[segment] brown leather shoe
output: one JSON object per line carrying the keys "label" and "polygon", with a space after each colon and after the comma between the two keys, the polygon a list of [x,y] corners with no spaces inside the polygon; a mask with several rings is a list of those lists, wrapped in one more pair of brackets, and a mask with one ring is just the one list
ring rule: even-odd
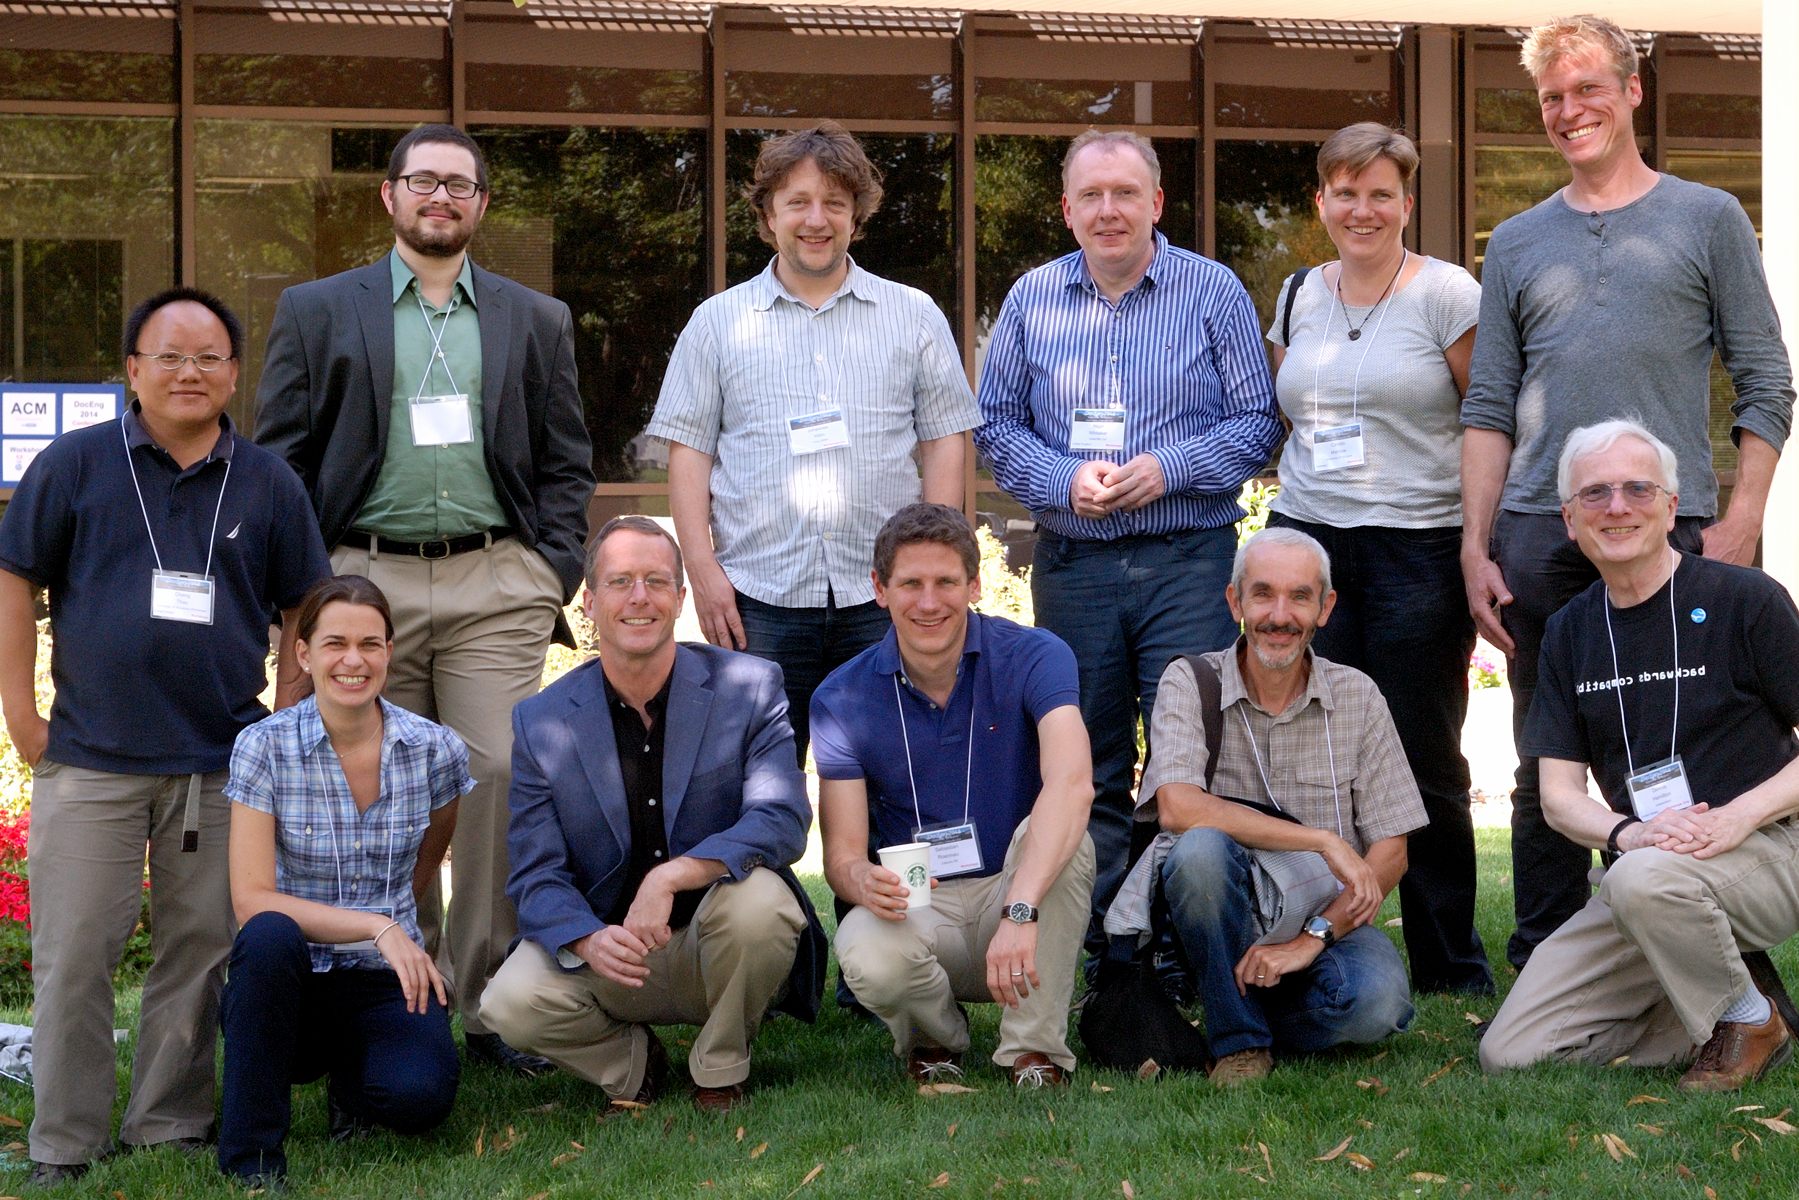
{"label": "brown leather shoe", "polygon": [[913,1046],[908,1056],[906,1073],[909,1078],[921,1084],[959,1082],[963,1077],[962,1054],[938,1046],[918,1044]]}
{"label": "brown leather shoe", "polygon": [[1762,1025],[1723,1021],[1718,1023],[1711,1038],[1701,1049],[1693,1065],[1680,1080],[1678,1086],[1686,1092],[1708,1092],[1734,1090],[1761,1077],[1787,1060],[1792,1054],[1792,1038],[1778,1010],[1773,1010]]}
{"label": "brown leather shoe", "polygon": [[730,1112],[744,1102],[746,1088],[742,1082],[717,1088],[695,1085],[692,1098],[693,1107],[702,1113],[721,1114]]}
{"label": "brown leather shoe", "polygon": [[645,1072],[637,1093],[627,1101],[614,1098],[601,1114],[602,1119],[638,1108],[647,1107],[658,1100],[665,1085],[669,1067],[668,1057],[665,1048],[654,1032],[646,1029],[648,1039]]}
{"label": "brown leather shoe", "polygon": [[1011,1080],[1016,1087],[1026,1089],[1065,1087],[1068,1083],[1068,1073],[1052,1061],[1047,1054],[1033,1051],[1020,1054],[1009,1068]]}
{"label": "brown leather shoe", "polygon": [[1265,1047],[1258,1047],[1228,1054],[1218,1059],[1209,1072],[1208,1077],[1216,1087],[1233,1087],[1243,1083],[1268,1077],[1272,1073],[1273,1061],[1271,1050]]}

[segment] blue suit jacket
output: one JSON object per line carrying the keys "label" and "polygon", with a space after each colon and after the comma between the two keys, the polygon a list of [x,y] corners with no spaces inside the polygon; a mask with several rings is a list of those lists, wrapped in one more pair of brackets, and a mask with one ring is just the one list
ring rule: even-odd
{"label": "blue suit jacket", "polygon": [[[804,851],[812,812],[796,757],[780,669],[764,660],[702,644],[679,644],[665,718],[663,818],[671,855],[719,860],[734,881],[760,866],[777,870],[800,902],[809,919],[780,1009],[809,1021],[817,1014],[825,969],[826,939],[808,898],[789,867]],[[577,668],[515,708],[508,845],[512,867],[506,891],[518,909],[520,938],[534,941],[554,958],[559,949],[602,928],[624,885],[629,859],[630,823],[600,662],[596,659]]]}

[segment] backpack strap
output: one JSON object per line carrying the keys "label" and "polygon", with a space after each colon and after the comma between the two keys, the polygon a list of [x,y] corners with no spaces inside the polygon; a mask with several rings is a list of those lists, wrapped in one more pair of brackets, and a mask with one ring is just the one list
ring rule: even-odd
{"label": "backpack strap", "polygon": [[1199,655],[1184,655],[1184,659],[1195,677],[1201,704],[1202,727],[1208,747],[1208,758],[1205,774],[1206,791],[1212,791],[1222,736],[1221,679],[1210,663]]}
{"label": "backpack strap", "polygon": [[1284,303],[1281,328],[1283,346],[1290,348],[1291,340],[1290,332],[1292,315],[1295,297],[1308,273],[1309,268],[1302,266],[1291,275]]}

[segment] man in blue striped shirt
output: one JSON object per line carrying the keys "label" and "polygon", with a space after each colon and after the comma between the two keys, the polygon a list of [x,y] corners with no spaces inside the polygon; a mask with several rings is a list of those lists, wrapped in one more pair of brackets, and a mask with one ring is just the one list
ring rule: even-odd
{"label": "man in blue striped shirt", "polygon": [[1011,289],[992,332],[977,394],[984,422],[975,439],[1002,487],[1031,510],[1040,528],[1032,573],[1036,621],[1069,642],[1080,665],[1082,714],[1092,739],[1097,793],[1090,828],[1098,858],[1094,899],[1095,929],[1127,866],[1138,721],[1148,722],[1159,677],[1173,658],[1225,648],[1238,633],[1223,596],[1235,550],[1239,487],[1266,463],[1282,435],[1256,313],[1240,281],[1222,265],[1171,245],[1154,227],[1163,205],[1156,154],[1149,140],[1128,131],[1089,131],[1074,139],[1064,160],[1062,211],[1081,249],[1025,274]]}

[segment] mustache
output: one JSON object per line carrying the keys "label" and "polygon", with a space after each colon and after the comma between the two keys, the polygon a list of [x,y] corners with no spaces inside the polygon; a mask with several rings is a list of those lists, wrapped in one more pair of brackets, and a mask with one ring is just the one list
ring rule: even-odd
{"label": "mustache", "polygon": [[1266,634],[1285,634],[1293,636],[1300,636],[1303,632],[1300,626],[1295,623],[1284,623],[1264,622],[1254,626],[1254,632]]}

